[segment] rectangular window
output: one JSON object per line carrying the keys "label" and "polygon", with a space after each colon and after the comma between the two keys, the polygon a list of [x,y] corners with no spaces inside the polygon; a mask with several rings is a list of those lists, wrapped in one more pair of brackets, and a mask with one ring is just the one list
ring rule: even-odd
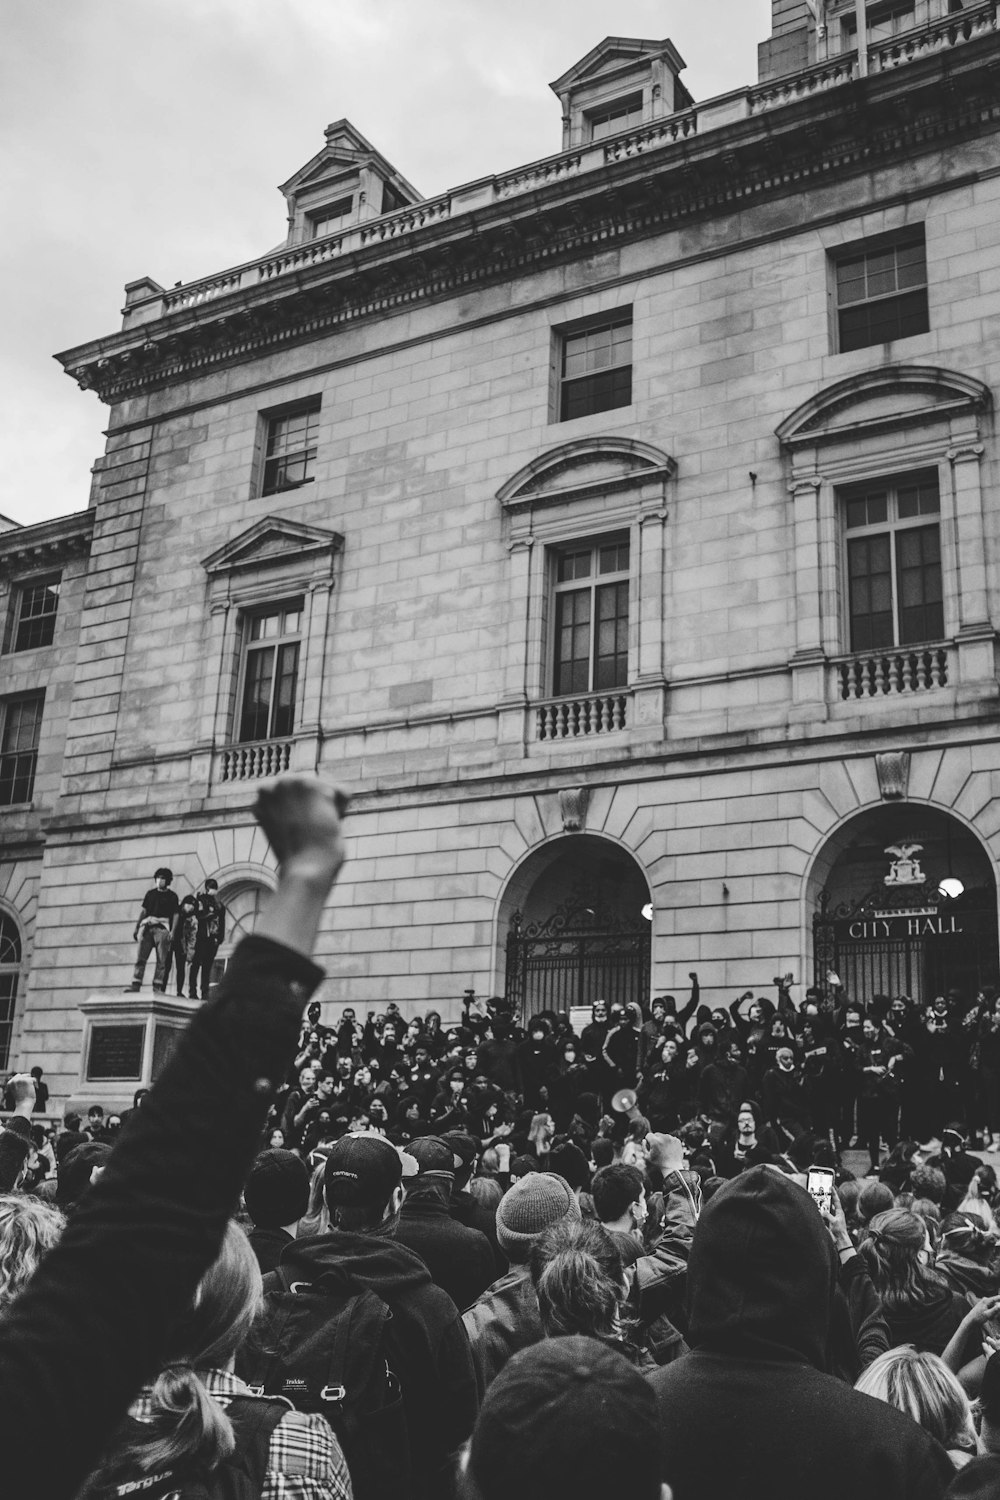
{"label": "rectangular window", "polygon": [[590,137],[592,141],[597,141],[642,124],[643,115],[643,103],[641,93],[617,101],[587,115],[590,128]]}
{"label": "rectangular window", "polygon": [[45,693],[38,693],[0,701],[0,806],[10,806],[31,801],[33,791]]}
{"label": "rectangular window", "polygon": [[[890,40],[893,36],[916,26],[915,0],[899,0],[899,3],[867,6],[867,36],[870,44]],[[845,46],[850,49],[856,47],[857,27],[856,13],[853,9],[841,19]]]}
{"label": "rectangular window", "polygon": [[627,536],[573,545],[557,552],[554,561],[554,642],[552,696],[579,695],[625,687],[628,679],[629,543]]}
{"label": "rectangular window", "polygon": [[936,474],[926,474],[849,491],[843,498],[846,551],[850,648],[852,652],[881,650],[942,640],[944,625],[939,519],[940,501]]}
{"label": "rectangular window", "polygon": [[559,332],[559,369],[558,420],[563,421],[629,405],[632,399],[632,314],[630,310],[596,322]]}
{"label": "rectangular window", "polygon": [[60,589],[60,575],[56,574],[48,577],[32,580],[17,587],[14,594],[12,615],[9,622],[7,651],[16,652],[49,646],[53,641]]}
{"label": "rectangular window", "polygon": [[929,324],[925,239],[922,228],[917,234],[911,233],[895,242],[866,250],[863,246],[837,256],[835,263],[838,350],[846,352],[928,332]]}
{"label": "rectangular window", "polygon": [[312,481],[317,451],[320,402],[315,400],[268,419],[261,494],[267,495],[290,490]]}
{"label": "rectangular window", "polygon": [[244,742],[286,737],[294,732],[302,611],[302,599],[245,617],[238,741]]}
{"label": "rectangular window", "polygon": [[340,229],[351,219],[354,201],[353,196],[347,196],[318,210],[311,218],[312,238],[319,238],[335,232]]}

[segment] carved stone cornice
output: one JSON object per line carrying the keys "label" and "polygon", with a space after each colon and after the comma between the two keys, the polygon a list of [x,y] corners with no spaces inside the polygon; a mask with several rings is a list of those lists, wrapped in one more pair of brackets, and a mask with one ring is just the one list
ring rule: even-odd
{"label": "carved stone cornice", "polygon": [[381,240],[374,220],[369,238],[349,253],[325,261],[304,246],[302,266],[242,287],[239,275],[217,278],[205,301],[57,356],[69,374],[108,404],[331,333],[339,327],[533,272],[702,219],[871,171],[959,140],[1000,130],[1000,36],[992,32],[947,52],[923,57],[893,71],[797,97],[759,114],[697,134],[676,130],[668,116],[660,143],[639,141],[631,155],[627,136],[601,167],[559,174],[560,157],[531,170],[536,187],[464,212],[435,212],[433,204],[414,206],[407,232]]}
{"label": "carved stone cornice", "polygon": [[89,554],[95,517],[94,510],[87,510],[32,526],[16,527],[0,533],[0,574],[8,575],[43,568],[56,568],[72,558]]}

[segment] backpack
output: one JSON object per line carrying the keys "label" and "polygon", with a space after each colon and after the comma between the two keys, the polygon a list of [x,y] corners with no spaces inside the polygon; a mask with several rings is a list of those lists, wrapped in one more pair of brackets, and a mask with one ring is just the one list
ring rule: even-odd
{"label": "backpack", "polygon": [[356,1500],[410,1500],[411,1482],[409,1443],[399,1380],[390,1367],[386,1339],[393,1313],[373,1290],[361,1288],[337,1267],[329,1267],[314,1281],[296,1280],[285,1266],[264,1277],[265,1307],[237,1360],[237,1371],[254,1393],[287,1398],[299,1412],[323,1414],[335,1431],[347,1461]]}
{"label": "backpack", "polygon": [[[262,1400],[254,1396],[236,1396],[225,1407],[236,1436],[235,1452],[213,1469],[183,1463],[151,1473],[133,1464],[115,1463],[113,1453],[87,1484],[78,1500],[260,1500],[266,1476],[271,1435],[290,1405],[286,1400]],[[141,1435],[145,1424],[129,1417],[116,1438],[121,1446],[134,1434]]]}

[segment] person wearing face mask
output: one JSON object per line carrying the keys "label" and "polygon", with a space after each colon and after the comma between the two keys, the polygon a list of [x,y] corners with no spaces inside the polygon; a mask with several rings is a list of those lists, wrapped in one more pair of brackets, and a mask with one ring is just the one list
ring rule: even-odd
{"label": "person wearing face mask", "polygon": [[587,1072],[579,1043],[574,1036],[564,1042],[555,1062],[548,1084],[549,1107],[560,1133],[567,1130],[574,1115],[580,1095],[587,1088]]}
{"label": "person wearing face mask", "polygon": [[555,1060],[555,1053],[550,1039],[548,1023],[536,1016],[529,1021],[528,1035],[516,1048],[516,1072],[519,1092],[523,1095],[525,1107],[537,1111],[543,1104],[542,1091],[548,1084]]}
{"label": "person wearing face mask", "polygon": [[939,1133],[946,1121],[963,1115],[962,1087],[969,1044],[956,1017],[952,1014],[945,996],[939,994],[922,1013],[922,1024],[915,1040],[913,1069],[919,1102],[915,1133],[921,1141]]}
{"label": "person wearing face mask", "polygon": [[803,1086],[802,1072],[791,1044],[787,1043],[775,1051],[774,1066],[765,1073],[763,1083],[763,1110],[766,1121],[774,1127],[784,1147],[809,1128],[808,1102]]}

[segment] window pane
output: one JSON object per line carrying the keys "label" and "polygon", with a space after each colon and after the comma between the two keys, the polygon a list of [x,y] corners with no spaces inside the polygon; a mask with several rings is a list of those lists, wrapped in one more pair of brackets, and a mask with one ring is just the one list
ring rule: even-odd
{"label": "window pane", "polygon": [[297,486],[311,479],[316,456],[319,421],[319,411],[314,406],[280,417],[270,418],[268,425],[262,493],[266,495]]}
{"label": "window pane", "polygon": [[3,751],[25,751],[37,748],[39,742],[43,703],[41,696],[8,702],[4,719],[4,729],[2,743]]}
{"label": "window pane", "polygon": [[21,946],[19,933],[16,924],[8,915],[0,913],[0,965],[21,964]]}
{"label": "window pane", "polygon": [[278,737],[292,734],[294,727],[294,714],[299,648],[298,643],[290,643],[280,647],[278,651],[278,670],[270,735]]}
{"label": "window pane", "polygon": [[556,631],[554,685],[554,696],[572,693],[589,692],[591,598],[590,589],[560,593],[556,598]]}
{"label": "window pane", "polygon": [[245,741],[267,738],[275,651],[272,646],[249,652],[247,656],[240,730],[240,740]]}
{"label": "window pane", "polygon": [[854,539],[848,543],[848,572],[851,649],[855,651],[881,648],[894,645],[891,600],[891,579],[888,535]]}
{"label": "window pane", "polygon": [[901,530],[897,536],[897,575],[900,598],[900,644],[908,644],[938,639],[943,635],[943,611],[941,581],[939,535],[937,526]]}
{"label": "window pane", "polygon": [[571,581],[589,576],[592,553],[589,548],[586,552],[566,553],[559,556],[557,575],[559,582]]}
{"label": "window pane", "polygon": [[631,404],[631,366],[623,368],[616,367],[599,374],[589,375],[581,379],[564,383],[561,420],[567,420]]}
{"label": "window pane", "polygon": [[12,650],[18,651],[51,645],[53,639],[60,589],[60,580],[56,578],[37,581],[23,586],[19,592],[17,603],[17,627]]}
{"label": "window pane", "polygon": [[599,548],[599,556],[598,573],[603,574],[625,571],[629,568],[629,542],[613,543]]}
{"label": "window pane", "polygon": [[628,584],[624,582],[597,588],[598,626],[594,686],[597,691],[626,685],[627,681],[628,625]]}

